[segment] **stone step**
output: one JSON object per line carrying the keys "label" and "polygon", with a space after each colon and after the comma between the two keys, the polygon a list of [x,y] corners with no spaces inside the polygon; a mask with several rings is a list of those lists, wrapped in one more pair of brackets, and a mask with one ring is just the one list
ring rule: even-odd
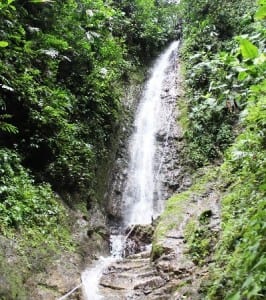
{"label": "stone step", "polygon": [[148,277],[148,278],[144,280],[139,280],[135,283],[134,288],[134,290],[139,289],[141,289],[145,294],[151,292],[151,291],[164,285],[165,284],[165,280],[162,277],[158,276],[157,276]]}
{"label": "stone step", "polygon": [[110,300],[119,300],[126,299],[125,292],[125,290],[115,290],[105,287],[100,287],[99,290],[100,293],[103,298],[103,299]]}
{"label": "stone step", "polygon": [[[109,266],[107,270],[103,274],[100,281],[101,291],[105,294],[109,293],[108,300],[115,299],[131,299],[127,297],[126,298],[125,294],[135,294],[134,289],[138,294],[137,290],[141,290],[140,294],[141,293],[147,295],[155,289],[157,289],[164,285],[166,281],[161,277],[159,276],[157,271],[153,267],[150,262],[150,259],[145,252],[135,255],[130,258],[126,258],[122,260],[116,262]],[[121,295],[124,293],[124,296]]]}
{"label": "stone step", "polygon": [[148,257],[135,257],[137,258],[131,257],[133,258],[126,258],[116,261],[116,264],[125,264],[130,263],[128,264],[132,263],[132,261],[136,263],[150,263],[150,258]]}
{"label": "stone step", "polygon": [[137,259],[141,258],[141,259],[145,258],[150,259],[151,251],[149,250],[150,251],[145,251],[135,254],[128,256],[127,259]]}
{"label": "stone step", "polygon": [[128,278],[123,278],[125,279],[119,278],[118,278],[117,274],[111,274],[108,276],[103,276],[100,281],[100,286],[114,290],[126,290],[130,289],[130,291],[133,287],[133,285],[130,279]]}
{"label": "stone step", "polygon": [[153,276],[157,274],[157,271],[151,268],[149,270],[148,268],[146,272],[143,272],[136,274],[135,275],[136,278],[144,278]]}
{"label": "stone step", "polygon": [[143,270],[138,270],[138,272],[134,272],[134,270],[119,272],[116,271],[104,274],[103,275],[100,281],[100,285],[104,287],[107,287],[111,289],[119,290],[128,289],[132,290],[132,289],[136,288],[142,284],[149,284],[150,280],[155,278],[157,274],[156,270],[155,270],[148,267],[146,268],[141,269]]}
{"label": "stone step", "polygon": [[151,267],[150,260],[148,259],[130,259],[132,260],[119,261],[114,263],[109,266],[105,272],[105,273],[116,272],[120,271],[121,272],[126,271],[130,271],[131,270],[135,272],[137,270],[142,268]]}
{"label": "stone step", "polygon": [[136,272],[136,270],[132,270],[115,272],[106,273],[102,275],[102,278],[115,277],[119,278],[122,280],[130,279],[132,282],[133,278],[135,280],[140,279],[144,279],[155,275],[158,274],[157,270],[147,267],[140,269]]}
{"label": "stone step", "polygon": [[110,273],[114,273],[131,272],[137,272],[137,270],[140,270],[145,269],[150,266],[147,266],[143,264],[144,265],[137,265],[128,266],[130,265],[125,266],[121,265],[122,266],[113,266],[115,265],[110,266],[104,271],[103,275],[106,275]]}

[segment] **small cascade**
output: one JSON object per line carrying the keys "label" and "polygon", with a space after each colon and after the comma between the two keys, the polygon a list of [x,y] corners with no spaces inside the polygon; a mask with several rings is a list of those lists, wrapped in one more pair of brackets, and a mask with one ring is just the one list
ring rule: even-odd
{"label": "small cascade", "polygon": [[110,237],[110,252],[112,257],[118,259],[122,258],[124,255],[124,254],[125,236],[122,234],[112,234]]}
{"label": "small cascade", "polygon": [[96,262],[94,267],[87,269],[83,272],[81,277],[82,281],[82,288],[83,294],[86,300],[98,300],[105,299],[100,295],[99,290],[99,282],[102,275],[104,269],[115,260],[115,258],[111,256],[106,258],[102,257]]}
{"label": "small cascade", "polygon": [[[167,145],[168,141],[169,133],[171,129],[170,122],[172,122],[170,116],[175,108],[175,96],[174,92],[175,88],[175,59],[179,43],[175,40],[156,61],[151,71],[151,75],[145,87],[136,113],[134,125],[134,131],[129,142],[129,162],[126,181],[124,185],[122,200],[123,214],[122,213],[123,220],[122,224],[117,224],[116,229],[112,233],[110,237],[110,257],[99,259],[92,268],[85,270],[82,275],[83,293],[85,300],[110,299],[102,295],[100,289],[100,282],[105,269],[111,264],[119,263],[125,261],[126,247],[130,247],[130,236],[139,224],[151,224],[152,219],[161,213],[163,206],[162,204],[165,199],[163,195],[160,172],[162,168],[164,152],[163,145]],[[163,142],[159,145],[157,136],[160,131],[164,132]],[[148,258],[142,257],[135,263],[140,264],[147,264]],[[174,99],[172,106],[167,105],[166,97]],[[113,284],[107,280],[106,282],[101,282],[101,286],[108,286]],[[141,280],[136,278],[132,284],[136,285],[140,284]],[[146,273],[153,272],[152,270],[143,268]],[[134,250],[130,251],[127,250],[127,254],[134,254]],[[141,250],[144,254],[147,245]],[[136,246],[133,241],[132,250]],[[169,87],[165,90],[166,82]],[[127,299],[118,297],[113,299]],[[123,279],[120,283],[123,288]]]}

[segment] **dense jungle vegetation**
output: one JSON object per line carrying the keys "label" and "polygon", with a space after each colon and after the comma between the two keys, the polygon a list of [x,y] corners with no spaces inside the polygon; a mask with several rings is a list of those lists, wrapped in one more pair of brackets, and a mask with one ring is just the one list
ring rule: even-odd
{"label": "dense jungle vegetation", "polygon": [[[140,72],[170,39],[176,38],[176,27],[182,19],[183,25],[181,55],[184,79],[184,100],[180,104],[187,145],[183,156],[193,170],[206,166],[215,165],[217,176],[223,183],[221,206],[222,229],[214,250],[208,272],[208,280],[203,283],[201,289],[202,299],[266,299],[266,194],[266,57],[265,50],[266,28],[266,0],[181,0],[179,5],[161,0],[106,1],[102,0],[57,1],[43,0],[1,0],[0,5],[0,234],[0,251],[2,246],[2,236],[16,243],[18,253],[26,259],[27,271],[34,269],[30,257],[38,247],[56,251],[61,248],[71,251],[74,247],[71,237],[67,213],[69,207],[73,208],[81,202],[89,207],[99,200],[96,191],[99,186],[99,179],[109,166],[110,158],[121,122],[126,115],[122,101],[126,89],[133,81],[140,82]],[[27,299],[22,288],[25,274],[19,276],[0,253],[0,270],[3,278],[11,284],[7,294],[0,294],[0,299]],[[199,233],[196,228],[191,239],[191,255],[198,261],[204,261]]]}
{"label": "dense jungle vegetation", "polygon": [[[193,168],[224,160],[218,173],[224,185],[221,207],[222,229],[209,270],[209,280],[204,282],[202,288],[202,298],[239,300],[244,299],[265,299],[266,295],[266,198],[265,194],[266,186],[266,64],[265,42],[266,38],[266,1],[240,0],[230,1],[182,0],[183,40],[182,53],[184,69],[186,102],[183,108],[185,119],[187,146],[187,156]],[[210,234],[196,228],[190,250],[193,257],[200,261],[206,248],[201,241],[206,237],[210,239]]]}
{"label": "dense jungle vegetation", "polygon": [[[46,0],[0,0],[0,175],[0,234],[18,243],[21,254],[28,247],[59,247],[72,248],[67,217],[66,207],[73,208],[82,201],[85,208],[100,200],[95,189],[103,188],[99,184],[110,165],[110,159],[121,121],[125,116],[123,105],[121,100],[132,77],[137,83],[141,68],[173,37],[175,22],[173,4],[168,4],[164,1],[144,0],[125,1],[83,0],[52,1]],[[14,279],[11,268],[7,268],[0,254],[1,273],[6,275],[17,288],[12,291],[15,295],[20,285]]]}
{"label": "dense jungle vegetation", "polygon": [[0,209],[1,233],[9,227],[18,228],[26,222],[38,222],[47,215],[56,216],[58,208],[54,204],[54,196],[52,190],[62,194],[83,193],[83,197],[89,202],[93,195],[97,181],[97,175],[100,165],[104,165],[112,148],[113,133],[118,130],[123,110],[121,103],[124,88],[129,82],[130,75],[138,70],[139,66],[148,61],[169,39],[174,22],[170,6],[158,1],[92,1],[88,0],[74,1],[17,1],[7,0],[0,3],[1,20],[0,25],[1,40],[0,45],[1,76],[0,95],[0,125],[1,145],[0,154],[1,166]]}

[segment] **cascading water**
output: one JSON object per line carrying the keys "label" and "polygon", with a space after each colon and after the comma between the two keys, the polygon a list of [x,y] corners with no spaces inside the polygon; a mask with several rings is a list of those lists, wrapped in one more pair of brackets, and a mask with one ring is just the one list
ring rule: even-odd
{"label": "cascading water", "polygon": [[101,300],[105,298],[100,294],[99,289],[99,281],[104,270],[110,264],[116,260],[122,257],[123,253],[123,246],[125,237],[122,235],[111,235],[110,239],[111,249],[111,255],[108,257],[101,257],[95,264],[92,268],[88,269],[83,272],[81,277],[82,283],[82,287],[84,298],[87,300]]}
{"label": "cascading water", "polygon": [[123,201],[125,204],[124,219],[125,225],[136,224],[149,224],[154,216],[159,214],[161,211],[155,211],[156,206],[155,202],[160,200],[160,189],[159,184],[156,180],[156,166],[159,163],[155,161],[156,145],[156,134],[160,128],[161,123],[162,103],[161,94],[162,94],[166,71],[170,63],[169,59],[174,50],[178,48],[178,41],[172,43],[168,49],[162,54],[156,62],[152,70],[150,79],[148,81],[138,108],[134,124],[135,131],[130,142],[130,161],[128,174],[128,178],[125,191],[123,195]]}
{"label": "cascading water", "polygon": [[102,258],[96,263],[95,267],[84,271],[82,275],[83,293],[86,300],[92,300],[105,299],[100,295],[98,286],[103,270],[112,262],[122,257],[127,236],[123,234],[123,230],[130,225],[139,224],[149,224],[153,218],[161,212],[158,203],[163,199],[160,199],[160,183],[158,179],[158,175],[161,165],[161,157],[158,157],[156,139],[156,135],[167,122],[168,117],[164,110],[162,99],[162,95],[167,71],[172,64],[171,57],[177,50],[179,42],[175,40],[158,59],[155,63],[151,71],[151,76],[146,85],[137,110],[134,125],[134,132],[130,140],[129,149],[129,159],[128,176],[123,195],[123,224],[117,224],[120,229],[119,234],[111,235],[110,243],[111,245],[111,256],[107,258]]}

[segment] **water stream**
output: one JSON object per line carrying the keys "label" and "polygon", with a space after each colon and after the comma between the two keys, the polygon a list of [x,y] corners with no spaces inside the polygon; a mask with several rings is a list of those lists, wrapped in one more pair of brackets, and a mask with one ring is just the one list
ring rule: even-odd
{"label": "water stream", "polygon": [[168,126],[170,113],[164,105],[162,95],[164,91],[164,86],[167,75],[167,71],[173,62],[170,58],[176,54],[179,42],[175,41],[159,56],[151,70],[151,75],[145,87],[136,113],[134,125],[134,131],[129,143],[129,158],[128,175],[123,194],[123,224],[118,224],[119,229],[119,234],[111,235],[110,243],[111,245],[111,257],[101,258],[96,263],[94,267],[84,271],[82,275],[83,293],[86,300],[93,300],[104,299],[99,292],[98,286],[103,270],[112,262],[122,257],[127,236],[123,232],[128,226],[136,224],[150,224],[152,219],[161,213],[163,200],[161,196],[161,184],[158,175],[161,169],[163,150],[158,155],[156,136],[163,126],[167,138],[170,126]]}

